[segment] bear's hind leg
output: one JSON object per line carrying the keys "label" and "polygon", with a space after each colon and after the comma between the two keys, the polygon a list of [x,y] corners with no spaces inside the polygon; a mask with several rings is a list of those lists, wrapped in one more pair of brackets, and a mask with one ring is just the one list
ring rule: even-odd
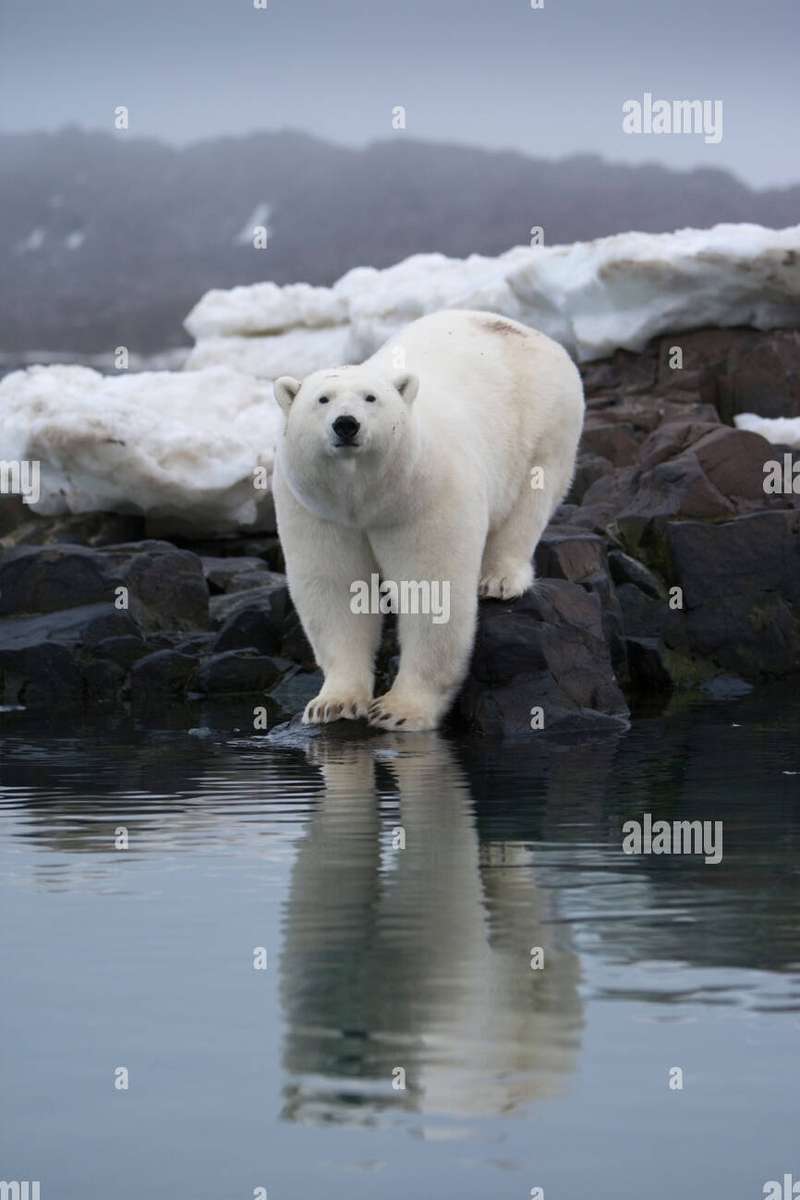
{"label": "bear's hind leg", "polygon": [[561,501],[569,486],[569,473],[562,467],[546,466],[537,474],[525,479],[519,495],[507,519],[489,534],[484,551],[480,574],[479,593],[480,597],[507,600],[520,596],[533,585],[534,573],[532,560],[535,549],[555,509]]}
{"label": "bear's hind leg", "polygon": [[372,702],[368,716],[370,726],[405,732],[434,729],[445,714],[468,669],[477,620],[477,586],[481,552],[485,539],[485,514],[469,512],[467,497],[451,514],[437,513],[434,520],[412,527],[370,535],[384,578],[402,582],[413,581],[430,589],[431,604],[428,612],[420,605],[399,613],[398,632],[401,652],[398,673],[390,690]]}

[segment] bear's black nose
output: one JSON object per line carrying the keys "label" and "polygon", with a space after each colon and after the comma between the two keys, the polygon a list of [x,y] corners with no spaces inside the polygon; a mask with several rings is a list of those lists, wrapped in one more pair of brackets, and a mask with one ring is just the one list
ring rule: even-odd
{"label": "bear's black nose", "polygon": [[355,439],[360,427],[360,422],[354,417],[350,415],[340,415],[332,424],[333,431],[342,442],[351,442]]}

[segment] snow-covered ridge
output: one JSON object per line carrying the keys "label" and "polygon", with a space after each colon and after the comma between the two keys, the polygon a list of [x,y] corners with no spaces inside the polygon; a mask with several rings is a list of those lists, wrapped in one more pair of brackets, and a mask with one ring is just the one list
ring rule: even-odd
{"label": "snow-covered ridge", "polygon": [[[272,518],[269,493],[254,487],[254,478],[269,485],[274,449],[281,418],[268,381],[282,374],[304,375],[320,367],[364,360],[391,334],[416,317],[444,307],[475,307],[517,318],[549,333],[585,361],[623,348],[639,350],[651,336],[706,326],[750,326],[763,329],[800,326],[800,226],[776,232],[752,225],[722,225],[709,230],[685,230],[668,235],[628,234],[562,247],[517,247],[496,258],[472,257],[461,262],[436,254],[415,256],[389,269],[356,268],[331,288],[266,283],[207,293],[188,316],[186,326],[198,340],[185,371],[104,374],[79,366],[33,366],[0,379],[0,462],[41,462],[41,496],[30,508],[41,513],[100,511],[140,512],[202,534],[266,527]],[[799,444],[795,421],[757,431],[778,444]]]}
{"label": "snow-covered ridge", "polygon": [[280,413],[269,384],[223,367],[191,373],[161,372],[106,376],[83,366],[36,366],[8,375],[0,383],[0,461],[40,463],[40,497],[29,507],[41,514],[96,511],[135,512],[166,520],[172,527],[203,532],[220,532],[268,525],[272,511],[269,487]]}
{"label": "snow-covered ridge", "polygon": [[283,373],[301,375],[324,366],[360,361],[409,321],[440,308],[489,309],[532,325],[563,343],[581,362],[605,356],[620,348],[639,351],[652,336],[702,327],[745,325],[762,329],[800,325],[800,225],[775,232],[755,225],[740,224],[662,234],[629,233],[573,245],[516,247],[495,259],[474,255],[462,261],[437,254],[416,255],[388,269],[356,268],[328,289],[297,283],[283,287],[268,283],[207,292],[186,319],[186,329],[198,342],[188,361],[189,368],[223,362],[272,379]]}

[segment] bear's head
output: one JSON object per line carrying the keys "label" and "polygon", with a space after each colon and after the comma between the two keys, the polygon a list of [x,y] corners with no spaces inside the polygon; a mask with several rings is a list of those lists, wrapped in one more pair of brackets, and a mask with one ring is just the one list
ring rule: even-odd
{"label": "bear's head", "polygon": [[291,450],[304,458],[353,459],[384,460],[401,446],[408,432],[411,408],[418,391],[418,379],[405,371],[390,377],[368,367],[344,367],[339,369],[314,372],[302,381],[286,376],[277,379],[274,386],[275,397],[285,416],[284,441]]}

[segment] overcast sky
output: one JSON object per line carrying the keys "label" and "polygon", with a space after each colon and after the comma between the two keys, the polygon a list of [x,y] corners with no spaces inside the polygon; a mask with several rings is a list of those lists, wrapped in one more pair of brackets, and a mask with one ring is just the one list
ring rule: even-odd
{"label": "overcast sky", "polygon": [[[407,136],[507,148],[552,157],[588,150],[627,162],[659,161],[675,167],[724,166],[756,186],[799,181],[800,0],[545,0],[543,9],[531,9],[531,0],[266,0],[266,10],[256,10],[253,0],[0,0],[0,131],[55,129],[67,123],[112,130],[115,106],[128,106],[131,132],[177,142],[291,126],[348,145],[404,135],[391,129],[392,108],[406,106]],[[648,91],[657,99],[697,99],[723,102],[723,138],[708,145],[700,135],[640,136],[622,133],[622,104]]]}

